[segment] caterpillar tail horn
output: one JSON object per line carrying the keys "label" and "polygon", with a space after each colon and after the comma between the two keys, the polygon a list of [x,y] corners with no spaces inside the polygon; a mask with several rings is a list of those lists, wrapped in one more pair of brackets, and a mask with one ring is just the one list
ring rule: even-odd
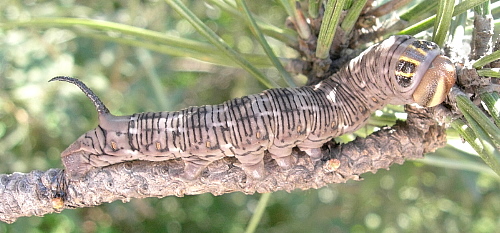
{"label": "caterpillar tail horn", "polygon": [[79,80],[75,78],[64,76],[58,76],[53,78],[48,82],[57,81],[63,81],[74,84],[75,85],[81,89],[84,93],[92,102],[96,108],[97,112],[98,112],[99,116],[110,114],[109,110],[99,98],[97,95],[95,95],[93,91],[89,88],[82,82]]}

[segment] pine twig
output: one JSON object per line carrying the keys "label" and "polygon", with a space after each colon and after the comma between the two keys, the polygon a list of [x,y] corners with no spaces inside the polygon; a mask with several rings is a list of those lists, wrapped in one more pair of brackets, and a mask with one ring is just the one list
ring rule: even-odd
{"label": "pine twig", "polygon": [[69,181],[62,169],[51,169],[47,171],[34,171],[25,174],[19,173],[0,175],[0,216],[0,220],[11,223],[24,216],[40,216],[70,208],[90,207],[118,200],[126,201],[136,198],[195,195],[203,193],[211,193],[215,195],[239,191],[248,194],[274,192],[280,190],[286,190],[319,188],[331,183],[344,183],[349,180],[360,180],[363,173],[376,171],[380,169],[388,169],[390,165],[395,163],[402,164],[405,160],[422,158],[424,153],[431,152],[446,144],[445,128],[433,120],[443,113],[433,114],[440,108],[420,109],[411,107],[406,110],[409,114],[407,122],[400,122],[393,127],[383,129],[365,138],[359,138],[352,142],[341,146],[330,143],[323,147],[324,159],[313,166],[309,157],[302,152],[294,151],[298,161],[292,169],[284,171],[266,154],[265,162],[268,175],[263,181],[247,181],[244,172],[236,165],[236,158],[227,158],[214,162],[197,180],[185,182],[176,178],[183,172],[183,163],[179,160],[156,162],[135,161],[118,164],[89,172],[83,180]]}

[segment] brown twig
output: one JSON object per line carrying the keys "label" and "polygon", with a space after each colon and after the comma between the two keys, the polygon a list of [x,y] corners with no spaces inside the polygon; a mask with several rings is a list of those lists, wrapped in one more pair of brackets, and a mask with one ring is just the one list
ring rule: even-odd
{"label": "brown twig", "polygon": [[391,164],[396,163],[400,164],[409,159],[422,158],[423,154],[444,146],[446,142],[444,128],[433,119],[443,113],[435,114],[439,108],[431,109],[422,109],[411,107],[408,110],[409,116],[407,122],[399,122],[395,127],[383,129],[365,138],[359,138],[352,142],[344,145],[327,144],[323,149],[324,159],[316,164],[312,164],[311,160],[301,152],[296,151],[297,164],[291,169],[284,172],[268,155],[265,159],[268,175],[263,181],[247,181],[245,174],[236,164],[236,158],[226,158],[211,164],[200,177],[192,181],[184,181],[177,178],[183,170],[183,163],[179,160],[156,162],[133,161],[94,170],[88,173],[84,179],[77,181],[68,181],[62,169],[51,169],[47,171],[34,171],[26,174],[18,173],[0,176],[0,215],[0,220],[10,223],[23,216],[39,216],[69,208],[89,207],[119,200],[125,201],[135,198],[193,195],[204,193],[219,195],[232,192],[259,193],[272,192],[280,190],[308,189],[321,187],[331,183],[343,183],[349,180],[359,180],[362,173],[375,172],[379,169],[388,169]]}

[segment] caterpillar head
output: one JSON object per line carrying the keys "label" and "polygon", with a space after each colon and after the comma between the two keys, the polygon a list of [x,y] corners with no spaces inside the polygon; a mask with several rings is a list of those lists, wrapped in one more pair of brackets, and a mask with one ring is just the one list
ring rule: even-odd
{"label": "caterpillar head", "polygon": [[417,103],[422,106],[429,107],[435,106],[443,102],[451,88],[454,84],[456,79],[456,74],[455,67],[451,61],[447,57],[440,55],[439,47],[435,43],[421,40],[416,40],[409,44],[396,63],[395,79],[399,88],[403,94],[412,96],[413,102]]}
{"label": "caterpillar head", "polygon": [[443,102],[449,92],[451,88],[454,84],[456,79],[456,74],[455,67],[451,61],[445,56],[439,55],[432,61],[430,66],[425,73],[415,91],[413,94],[413,98],[415,102],[422,106],[430,107],[435,106]]}

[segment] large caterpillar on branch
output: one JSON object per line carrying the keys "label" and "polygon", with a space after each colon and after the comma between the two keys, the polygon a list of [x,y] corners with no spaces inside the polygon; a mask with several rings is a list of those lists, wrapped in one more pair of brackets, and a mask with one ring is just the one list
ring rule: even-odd
{"label": "large caterpillar on branch", "polygon": [[455,67],[447,57],[440,55],[440,48],[434,43],[416,39],[409,36],[393,36],[379,44],[372,46],[351,61],[340,71],[316,85],[296,88],[279,88],[267,90],[261,93],[230,100],[221,104],[189,108],[172,112],[151,112],[139,113],[128,116],[114,116],[91,90],[80,81],[69,77],[56,77],[50,80],[66,81],[77,85],[91,100],[97,108],[99,119],[99,125],[82,136],[62,153],[62,160],[68,174],[72,177],[81,177],[91,169],[133,160],[159,161],[181,158],[185,164],[183,178],[195,179],[209,163],[227,156],[235,156],[250,179],[262,179],[265,175],[263,159],[266,150],[282,169],[287,169],[293,167],[292,148],[296,146],[310,156],[313,161],[321,160],[321,146],[333,138],[360,128],[367,120],[373,112],[387,104],[402,104],[417,103],[422,106],[435,106],[443,101],[456,80]]}

